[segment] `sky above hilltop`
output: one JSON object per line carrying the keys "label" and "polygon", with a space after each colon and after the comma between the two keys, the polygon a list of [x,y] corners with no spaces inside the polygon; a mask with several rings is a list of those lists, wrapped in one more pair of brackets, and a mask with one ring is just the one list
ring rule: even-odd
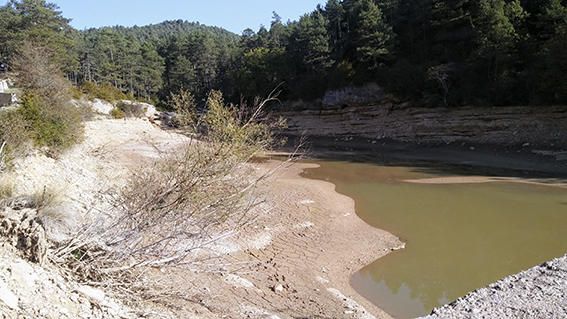
{"label": "sky above hilltop", "polygon": [[[128,26],[139,25],[138,26],[161,22],[165,20],[175,20],[180,19],[198,22],[203,24],[222,27],[228,30],[239,34],[248,27],[257,30],[260,25],[269,26],[272,19],[272,11],[277,12],[282,18],[285,23],[288,19],[295,20],[304,14],[313,10],[319,4],[324,4],[325,0],[281,0],[275,1],[265,0],[117,0],[50,0],[61,8],[65,17],[73,19],[71,23],[77,30],[93,27],[120,25]],[[5,5],[8,0],[0,0],[0,4]]]}

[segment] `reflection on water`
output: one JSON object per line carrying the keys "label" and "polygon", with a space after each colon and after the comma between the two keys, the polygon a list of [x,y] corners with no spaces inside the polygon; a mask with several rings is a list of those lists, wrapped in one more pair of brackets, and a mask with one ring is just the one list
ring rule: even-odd
{"label": "reflection on water", "polygon": [[356,203],[357,213],[370,224],[393,233],[407,243],[406,249],[396,252],[376,261],[353,276],[352,284],[361,294],[395,317],[408,318],[428,314],[433,308],[447,303],[471,291],[489,284],[509,275],[562,255],[567,251],[567,209],[564,204],[567,198],[567,191],[550,187],[516,184],[480,184],[428,185],[405,183],[406,179],[427,178],[432,176],[414,171],[410,168],[383,167],[375,165],[340,162],[321,162],[322,168],[306,171],[307,177],[328,180],[337,185],[337,191],[352,197]]}

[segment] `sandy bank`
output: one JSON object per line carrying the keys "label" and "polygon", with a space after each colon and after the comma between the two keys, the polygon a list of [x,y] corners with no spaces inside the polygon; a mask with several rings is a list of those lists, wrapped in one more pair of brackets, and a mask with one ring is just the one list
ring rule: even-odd
{"label": "sandy bank", "polygon": [[528,179],[524,178],[502,177],[474,176],[448,176],[446,177],[441,177],[417,179],[404,180],[408,183],[437,185],[450,184],[472,184],[495,183],[515,183],[554,187],[567,188],[567,184],[563,180],[551,179]]}
{"label": "sandy bank", "polygon": [[[199,302],[185,308],[180,314],[214,318],[221,312],[228,318],[390,318],[390,316],[358,294],[350,285],[350,276],[361,268],[403,245],[396,237],[384,231],[376,229],[367,224],[356,215],[354,201],[350,198],[337,193],[333,184],[327,182],[307,179],[299,176],[304,169],[317,167],[312,164],[295,163],[280,170],[257,191],[264,196],[269,209],[259,213],[254,222],[235,237],[221,243],[214,249],[226,251],[233,261],[217,273],[198,273],[181,270],[163,275],[175,278],[174,283],[187,285],[188,290],[200,295]],[[272,168],[281,162],[272,161],[254,165],[259,174]]]}
{"label": "sandy bank", "polygon": [[382,256],[403,245],[395,236],[366,224],[355,212],[355,204],[353,199],[335,192],[335,185],[327,182],[303,178],[299,175],[304,169],[317,167],[317,165],[297,163],[287,168],[275,177],[269,188],[273,201],[280,206],[281,225],[292,225],[293,230],[275,241],[273,248],[278,250],[278,264],[289,270],[290,280],[302,283],[306,290],[306,296],[317,297],[322,293],[322,301],[329,297],[324,294],[330,294],[334,302],[339,301],[338,307],[327,305],[319,315],[329,317],[353,317],[369,318],[373,316],[362,313],[359,305],[378,318],[388,318],[389,316],[357,294],[349,283],[352,274]]}

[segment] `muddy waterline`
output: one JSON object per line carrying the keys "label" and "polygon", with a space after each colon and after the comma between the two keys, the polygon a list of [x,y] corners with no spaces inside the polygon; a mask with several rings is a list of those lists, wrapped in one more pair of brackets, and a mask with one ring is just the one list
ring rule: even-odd
{"label": "muddy waterline", "polygon": [[396,318],[409,318],[426,315],[434,308],[505,277],[564,254],[567,250],[567,190],[552,187],[505,183],[465,184],[417,184],[405,182],[410,179],[440,177],[439,173],[433,175],[416,168],[387,167],[371,164],[323,161],[318,163],[322,167],[304,172],[305,177],[330,181],[336,185],[337,191],[354,199],[358,215],[373,226],[389,231],[407,243],[406,248],[378,260],[355,274],[351,280],[353,287],[362,295]]}

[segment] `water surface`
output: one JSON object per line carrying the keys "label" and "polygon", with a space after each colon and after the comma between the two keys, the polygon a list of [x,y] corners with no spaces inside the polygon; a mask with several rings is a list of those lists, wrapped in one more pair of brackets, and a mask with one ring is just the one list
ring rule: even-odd
{"label": "water surface", "polygon": [[398,251],[376,261],[353,276],[351,283],[358,292],[393,316],[399,318],[409,318],[429,314],[432,309],[505,277],[567,253],[567,190],[545,186],[504,183],[436,185],[412,184],[403,180],[436,177],[414,168],[386,167],[377,165],[343,162],[318,162],[322,168],[309,170],[304,174],[310,178],[327,180],[337,185],[337,191],[354,199],[358,215],[373,226],[389,231],[407,243],[406,249]]}

